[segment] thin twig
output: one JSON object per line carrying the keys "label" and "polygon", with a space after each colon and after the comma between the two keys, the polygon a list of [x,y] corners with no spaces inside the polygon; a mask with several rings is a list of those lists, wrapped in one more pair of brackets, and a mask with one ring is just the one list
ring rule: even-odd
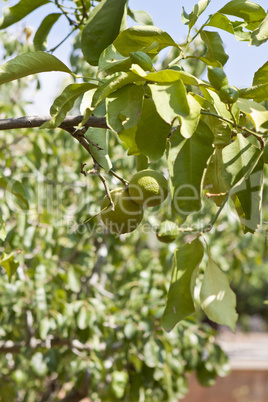
{"label": "thin twig", "polygon": [[76,27],[74,27],[64,38],[64,39],[60,41],[57,45],[49,50],[47,51],[50,53],[52,53],[66,41],[72,34],[76,29]]}
{"label": "thin twig", "polygon": [[110,175],[111,174],[124,184],[124,186],[128,186],[129,183],[123,178],[118,175],[111,169],[109,171]]}

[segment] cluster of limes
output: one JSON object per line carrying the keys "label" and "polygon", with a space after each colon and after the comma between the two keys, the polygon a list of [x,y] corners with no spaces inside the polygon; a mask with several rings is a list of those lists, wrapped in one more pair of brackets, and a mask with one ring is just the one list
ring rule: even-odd
{"label": "cluster of limes", "polygon": [[[113,209],[110,200],[107,195],[103,201],[101,207],[101,219],[110,232],[120,234],[129,233],[135,230],[141,222],[143,218],[143,207],[152,207],[160,205],[167,197],[168,193],[168,182],[162,174],[156,171],[150,169],[146,169],[138,172],[132,177],[128,185],[128,186],[117,188],[111,191],[111,199],[114,204]],[[166,230],[160,225],[157,232],[157,236],[160,241],[167,242],[173,241],[178,235],[177,231],[179,230],[176,224],[172,222],[173,226],[166,227]]]}
{"label": "cluster of limes", "polygon": [[221,101],[227,104],[231,104],[235,103],[238,99],[239,95],[239,91],[233,86],[229,85],[227,76],[221,68],[208,66],[208,79],[210,83],[218,92]]}

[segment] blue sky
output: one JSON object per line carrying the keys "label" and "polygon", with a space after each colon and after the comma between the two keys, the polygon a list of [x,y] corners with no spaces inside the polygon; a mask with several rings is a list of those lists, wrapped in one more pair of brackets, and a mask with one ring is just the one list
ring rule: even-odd
{"label": "blue sky", "polygon": [[[230,57],[224,68],[231,84],[240,88],[250,86],[255,71],[263,65],[268,59],[268,42],[259,47],[253,46],[249,47],[247,42],[238,42],[232,35],[220,30],[219,31],[225,46],[225,50]],[[181,23],[181,18],[182,6],[189,14],[197,1],[195,0],[156,0],[129,0],[130,8],[137,10],[145,10],[151,14],[155,25],[169,33],[175,41],[182,42],[187,33],[187,28]],[[33,104],[27,107],[28,114],[47,114],[51,104],[56,95],[60,93],[59,83],[63,77],[62,73],[52,73],[39,74],[43,88],[42,92],[37,94]],[[23,21],[18,23],[21,28],[27,25],[31,26],[36,30],[46,13],[57,11],[54,5],[45,5],[31,14]],[[63,16],[52,31],[48,45],[52,47],[60,41],[69,31],[69,27],[67,22]],[[204,14],[200,19],[199,26],[204,22],[208,15],[214,13],[226,4],[227,0],[212,0]],[[65,63],[69,65],[69,54],[71,47],[71,39],[58,49],[54,54]],[[268,4],[267,0],[258,0],[257,2],[267,11]],[[18,0],[8,2],[9,5],[17,4]],[[8,3],[2,1],[0,4],[0,9]],[[33,97],[29,92],[29,100]]]}

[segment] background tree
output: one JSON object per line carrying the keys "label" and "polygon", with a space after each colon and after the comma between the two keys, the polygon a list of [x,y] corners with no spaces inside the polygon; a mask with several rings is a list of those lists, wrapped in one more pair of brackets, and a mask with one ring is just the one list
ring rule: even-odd
{"label": "background tree", "polygon": [[[267,317],[263,302],[267,285],[267,250],[262,220],[267,214],[262,198],[267,158],[267,62],[257,70],[251,88],[230,87],[222,69],[228,59],[219,32],[225,30],[239,39],[258,47],[267,40],[267,15],[260,5],[244,0],[231,1],[216,13],[209,15],[208,1],[200,1],[189,15],[183,10],[182,21],[190,30],[184,43],[178,44],[166,33],[153,26],[150,16],[144,11],[130,10],[126,1],[113,0],[97,2],[55,0],[55,13],[45,16],[31,43],[27,29],[23,39],[12,40],[2,31],[3,52],[8,61],[0,67],[1,101],[1,215],[1,318],[0,365],[5,381],[0,386],[1,399],[5,401],[79,400],[88,394],[92,400],[173,401],[187,393],[187,372],[195,371],[201,384],[212,385],[218,375],[224,375],[229,371],[226,356],[215,342],[216,333],[204,320],[230,326],[234,331],[239,312],[246,325],[249,310]],[[159,207],[145,208],[143,222],[133,234],[117,236],[106,231],[98,216],[104,195],[110,199],[110,189],[125,185],[137,171],[148,167],[169,176],[170,196]],[[55,100],[51,108],[51,117],[17,118],[25,113],[22,95],[35,75],[45,71],[62,71],[74,79]],[[68,19],[71,34],[76,34],[69,68],[52,54],[58,44],[48,53],[46,41],[52,27],[59,22],[61,16]],[[22,0],[14,6],[7,8],[0,23],[1,30],[7,29],[47,2]],[[179,235],[170,245],[159,242],[155,231],[165,219],[177,224]],[[203,12],[209,17],[200,29],[194,27]],[[127,14],[139,25],[126,28]],[[171,50],[164,60],[159,53],[168,46]],[[239,296],[237,300],[229,284],[228,277]],[[206,66],[213,74],[206,77]],[[72,116],[65,116],[73,108]]]}

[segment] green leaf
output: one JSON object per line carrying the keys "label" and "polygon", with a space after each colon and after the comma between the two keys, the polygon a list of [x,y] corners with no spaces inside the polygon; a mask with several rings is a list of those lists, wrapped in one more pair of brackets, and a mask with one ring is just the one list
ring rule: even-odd
{"label": "green leaf", "polygon": [[185,12],[184,7],[182,7],[183,11],[182,18],[182,20],[185,25],[189,25],[189,31],[193,27],[196,22],[198,18],[205,10],[209,4],[210,2],[210,0],[201,0],[196,4],[194,5],[193,10],[189,15]]}
{"label": "green leaf", "polygon": [[66,87],[63,91],[60,96],[56,98],[53,104],[50,109],[50,113],[53,118],[46,122],[40,127],[41,129],[48,128],[55,128],[59,126],[62,122],[66,116],[67,112],[72,109],[74,103],[77,98],[86,92],[94,88],[96,88],[96,84],[84,83],[74,83],[76,84],[71,84]]}
{"label": "green leaf", "polygon": [[237,106],[239,107],[241,111],[247,115],[254,125],[255,128],[257,132],[261,132],[266,133],[268,129],[268,112],[263,105],[260,104],[256,102],[244,99],[239,99],[237,102]]}
{"label": "green leaf", "polygon": [[239,97],[247,99],[252,99],[256,101],[257,102],[261,102],[267,100],[268,100],[268,83],[264,83],[258,85],[247,88],[243,88],[239,90]]}
{"label": "green leaf", "polygon": [[267,84],[268,78],[268,60],[266,63],[255,72],[253,80],[253,86],[261,84]]}
{"label": "green leaf", "polygon": [[120,371],[114,370],[111,375],[112,376],[112,380],[111,384],[112,390],[115,396],[118,400],[124,397],[125,390],[129,381],[129,377],[128,373],[124,371]]}
{"label": "green leaf", "polygon": [[242,41],[249,41],[251,37],[251,33],[247,31],[243,31],[243,28],[247,25],[245,22],[237,21],[230,21],[228,17],[225,15],[220,13],[216,13],[211,16],[211,17],[209,21],[206,25],[207,26],[212,26],[226,31],[234,35],[237,40]]}
{"label": "green leaf", "polygon": [[136,143],[136,136],[137,126],[131,128],[130,129],[124,130],[119,133],[119,137],[122,142],[123,142],[125,146],[128,150],[128,155],[140,155],[140,151]]}
{"label": "green leaf", "polygon": [[[132,26],[126,30],[121,32],[113,43],[116,49],[124,56],[129,56],[130,52],[141,50],[150,55],[155,55],[163,49],[168,46],[173,46],[178,47],[175,41],[171,38],[169,34],[156,27],[152,26]],[[147,51],[147,50],[155,41],[158,45]]]}
{"label": "green leaf", "polygon": [[199,104],[191,95],[187,95],[185,87],[180,79],[171,84],[167,85],[163,85],[149,84],[154,102],[158,113],[168,124],[172,124],[177,117],[178,117],[181,124],[181,134],[186,138],[190,138],[197,127],[200,115],[201,108]]}
{"label": "green leaf", "polygon": [[4,221],[2,215],[0,215],[0,240],[4,241],[6,238],[7,233],[6,232],[5,222]]}
{"label": "green leaf", "polygon": [[205,43],[207,48],[207,51],[205,56],[210,60],[214,60],[219,61],[222,65],[223,66],[227,61],[229,57],[225,52],[222,40],[218,32],[214,32],[206,31],[202,30],[200,34],[202,39]]}
{"label": "green leaf", "polygon": [[34,46],[36,51],[42,51],[46,50],[47,38],[53,26],[57,21],[62,14],[60,13],[54,13],[46,16],[43,20],[35,34],[33,41]]}
{"label": "green leaf", "polygon": [[220,206],[224,200],[230,188],[227,184],[225,180],[225,176],[226,174],[225,169],[222,158],[222,149],[217,147],[214,152],[209,162],[204,181],[204,187],[206,191],[206,194],[209,194],[209,198],[213,200],[217,206]]}
{"label": "green leaf", "polygon": [[157,160],[161,158],[165,150],[166,146],[166,140],[169,134],[171,128],[170,124],[166,123],[158,114],[154,103],[151,99],[144,99],[144,101],[140,120],[138,124],[136,135],[136,142],[139,149],[141,153],[147,156],[153,160]]}
{"label": "green leaf", "polygon": [[131,70],[140,77],[147,81],[152,81],[161,84],[174,82],[180,79],[184,82],[184,84],[196,86],[202,86],[209,87],[210,85],[192,75],[191,74],[184,71],[177,71],[170,69],[162,70],[158,72],[155,72],[146,74],[140,67],[140,69],[134,68],[136,69]]}
{"label": "green leaf", "polygon": [[36,1],[28,0],[21,0],[21,1],[12,7],[5,7],[3,10],[3,16],[0,21],[0,29],[4,29],[19,21],[29,14],[33,11],[41,6],[50,2],[49,0],[34,0]]}
{"label": "green leaf", "polygon": [[191,213],[199,211],[201,207],[201,186],[203,175],[209,159],[213,151],[212,145],[214,137],[208,126],[201,120],[198,126],[191,138],[186,139],[177,131],[173,133],[170,140],[170,144],[168,152],[168,162],[170,177],[170,183],[172,199],[172,207],[175,213],[184,218]]}
{"label": "green leaf", "polygon": [[250,43],[251,45],[260,46],[260,45],[268,40],[268,13],[266,16],[259,26],[259,27],[254,30],[251,35],[251,39]]}
{"label": "green leaf", "polygon": [[81,281],[79,276],[75,269],[71,266],[68,267],[67,276],[67,282],[70,289],[72,291],[75,293],[77,293],[80,291],[81,287]]}
{"label": "green leaf", "polygon": [[[100,128],[95,128],[91,127],[87,129],[86,136],[90,141],[88,145],[88,146],[92,155],[99,165],[107,172],[112,168],[112,164],[110,158],[108,154],[108,148],[107,139],[108,131],[104,129]],[[94,145],[92,144],[96,144],[98,147]],[[102,149],[97,148],[99,147]]]}
{"label": "green leaf", "polygon": [[103,50],[109,46],[119,34],[127,0],[102,0],[91,12],[82,33],[81,40],[81,46],[83,54],[88,63],[97,67],[99,58]]}
{"label": "green leaf", "polygon": [[129,16],[136,22],[143,25],[154,25],[152,18],[150,14],[143,10],[135,10],[131,9],[130,11],[129,9]]}
{"label": "green leaf", "polygon": [[0,85],[26,76],[43,72],[54,71],[60,71],[68,73],[72,75],[73,74],[67,66],[54,56],[41,51],[36,52],[29,52],[21,54],[6,63],[0,67]]}
{"label": "green leaf", "polygon": [[118,71],[128,71],[132,63],[130,57],[125,57],[120,54],[116,49],[112,43],[111,45],[106,48],[101,54],[99,59],[98,68],[99,66],[99,71],[105,71],[107,74],[111,74]]}
{"label": "green leaf", "polygon": [[23,209],[29,209],[28,196],[27,190],[26,189],[23,184],[18,181],[11,178],[8,178],[4,176],[0,176],[0,187],[12,194],[18,199],[19,203],[18,205]]}
{"label": "green leaf", "polygon": [[192,278],[195,270],[197,270],[202,260],[204,251],[203,246],[198,237],[189,244],[184,245],[175,251],[173,262],[173,270],[171,283],[167,298],[167,304],[162,319],[161,323],[164,329],[169,332],[180,321],[195,312],[195,309],[193,301],[192,288]]}
{"label": "green leaf", "polygon": [[224,148],[222,152],[224,165],[225,169],[228,173],[228,184],[232,187],[237,183],[244,177],[245,178],[250,170],[254,168],[260,158],[261,152],[259,148],[252,144],[245,138],[241,135],[238,135],[235,141],[229,145]]}
{"label": "green leaf", "polygon": [[104,99],[114,91],[128,84],[141,80],[137,76],[137,75],[132,72],[117,72],[119,73],[115,73],[108,78],[104,83],[98,88],[93,97],[92,103],[92,107],[96,108]]}
{"label": "green leaf", "polygon": [[202,282],[200,294],[200,299],[201,307],[204,311],[210,320],[219,324],[229,326],[234,332],[235,326],[238,316],[235,309],[236,305],[236,296],[230,287],[226,276],[212,259],[210,255],[207,257],[209,257],[205,273]]}
{"label": "green leaf", "polygon": [[36,352],[32,357],[30,362],[30,366],[34,373],[36,375],[39,377],[44,377],[46,376],[48,372],[48,368],[43,355],[41,352]]}
{"label": "green leaf", "polygon": [[119,89],[111,94],[106,98],[107,118],[107,122],[109,127],[116,132],[120,133],[124,129],[128,129],[137,125],[141,115],[144,93],[144,89],[142,86],[138,86],[134,84],[129,84]]}
{"label": "green leaf", "polygon": [[265,18],[266,14],[265,10],[259,5],[248,0],[233,0],[228,3],[222,8],[217,12],[224,14],[235,16],[245,20],[248,24],[246,28],[250,30],[256,29],[261,22]]}
{"label": "green leaf", "polygon": [[90,326],[91,318],[92,313],[91,312],[85,305],[83,305],[80,310],[77,317],[77,325],[79,329],[83,330],[89,327]]}
{"label": "green leaf", "polygon": [[0,260],[0,264],[5,270],[8,276],[9,282],[10,282],[12,277],[16,272],[19,265],[19,262],[15,261],[15,253],[8,254],[4,253],[3,253]]}
{"label": "green leaf", "polygon": [[240,184],[235,187],[235,192],[232,196],[233,201],[242,226],[244,233],[254,233],[258,228],[261,223],[262,192],[263,188],[263,170],[264,160],[261,158],[256,166],[253,170],[249,177]]}
{"label": "green leaf", "polygon": [[146,343],[144,347],[144,361],[147,366],[153,368],[157,366],[159,362],[159,347],[158,345],[153,338],[150,338]]}

